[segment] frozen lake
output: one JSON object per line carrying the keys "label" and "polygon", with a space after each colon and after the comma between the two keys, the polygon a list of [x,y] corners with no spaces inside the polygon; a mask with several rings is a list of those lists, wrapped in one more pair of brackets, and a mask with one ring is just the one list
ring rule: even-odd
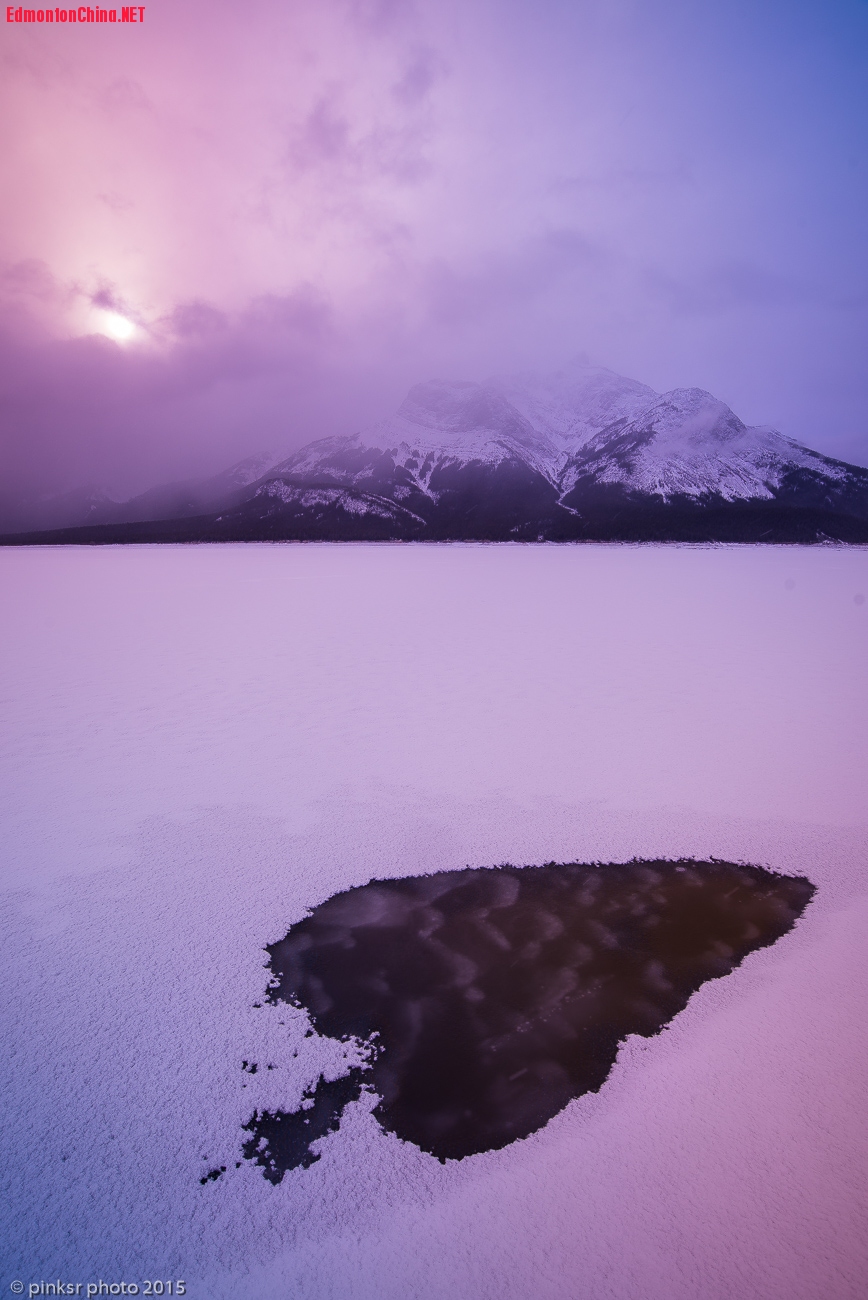
{"label": "frozen lake", "polygon": [[[190,1297],[261,1300],[598,1300],[850,1300],[864,1295],[868,1177],[868,1031],[868,550],[845,547],[257,546],[0,550],[2,638],[3,987],[9,994],[2,1024],[5,1167],[1,1197],[4,1288],[13,1280],[124,1283],[185,1279]],[[739,860],[810,878],[818,893],[792,931],[721,980],[708,981],[658,1038],[629,1038],[601,1092],[579,1098],[527,1140],[445,1165],[378,1127],[364,1096],[320,1147],[322,1159],[272,1185],[241,1157],[242,1125],[256,1108],[294,1109],[319,1074],[344,1070],[291,1007],[261,1005],[268,980],[265,949],[331,894],[371,880],[502,863],[627,861],[634,856]],[[251,1075],[242,1060],[274,1064]]]}

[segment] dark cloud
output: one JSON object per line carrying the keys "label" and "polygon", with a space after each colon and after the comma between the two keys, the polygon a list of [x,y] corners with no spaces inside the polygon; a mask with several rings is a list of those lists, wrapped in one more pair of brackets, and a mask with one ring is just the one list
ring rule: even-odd
{"label": "dark cloud", "polygon": [[[383,392],[372,395],[370,379],[340,365],[338,342],[328,305],[311,290],[301,289],[295,294],[257,298],[243,311],[231,315],[201,301],[180,305],[154,328],[149,341],[124,346],[98,334],[60,341],[34,331],[26,337],[9,311],[0,325],[0,432],[6,492],[59,491],[81,482],[93,482],[117,492],[132,492],[161,479],[219,468],[250,451],[274,445],[290,447],[380,413]],[[107,291],[102,305],[118,306]]]}
{"label": "dark cloud", "polygon": [[663,300],[676,312],[693,313],[716,313],[744,307],[784,307],[800,305],[830,305],[834,300],[834,293],[804,276],[786,275],[756,264],[734,262],[705,269],[690,277],[676,275],[658,268],[648,268],[643,273],[644,283],[652,295]]}
{"label": "dark cloud", "polygon": [[425,96],[425,90],[415,95],[405,88],[401,114],[368,123],[362,131],[343,105],[343,95],[339,89],[333,89],[318,100],[299,128],[291,133],[285,163],[290,172],[303,174],[319,169],[345,188],[342,201],[350,211],[360,204],[355,187],[383,177],[405,184],[418,182],[431,171],[425,149],[430,141],[428,127],[410,110],[417,110]]}
{"label": "dark cloud", "polygon": [[563,288],[568,282],[574,291],[578,280],[594,279],[608,268],[612,258],[603,245],[590,240],[579,232],[563,229],[550,231],[509,252],[484,256],[465,266],[440,261],[433,264],[424,276],[425,294],[431,319],[439,324],[451,326],[473,322],[508,312],[512,321],[515,314],[526,310],[529,304],[546,296],[556,287]]}
{"label": "dark cloud", "polygon": [[415,0],[340,0],[349,19],[362,30],[379,35],[387,34],[405,27],[412,22],[416,12]]}
{"label": "dark cloud", "polygon": [[154,105],[139,81],[128,78],[118,78],[109,83],[99,96],[100,105],[106,112],[112,115],[131,112],[154,112]]}
{"label": "dark cloud", "polygon": [[394,86],[392,92],[396,100],[403,105],[412,107],[424,100],[432,88],[448,71],[448,66],[440,53],[433,48],[423,46],[412,51],[408,62],[401,78]]}
{"label": "dark cloud", "polygon": [[346,160],[354,155],[350,139],[350,126],[348,118],[341,114],[337,106],[337,94],[321,97],[306,119],[290,151],[292,162],[298,166],[305,168],[321,162],[333,162],[337,160]]}
{"label": "dark cloud", "polygon": [[55,302],[60,295],[58,283],[46,264],[41,260],[33,258],[25,260],[13,265],[8,265],[0,269],[0,294],[7,300],[18,297],[40,300],[44,302]]}

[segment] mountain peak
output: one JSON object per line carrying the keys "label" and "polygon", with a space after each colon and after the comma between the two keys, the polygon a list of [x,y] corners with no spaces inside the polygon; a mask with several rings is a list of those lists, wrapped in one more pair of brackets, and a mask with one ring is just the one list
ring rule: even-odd
{"label": "mountain peak", "polygon": [[[395,414],[362,434],[321,438],[275,464],[273,455],[248,459],[207,481],[165,485],[121,506],[81,503],[82,518],[102,517],[126,528],[121,540],[135,540],[134,523],[147,520],[144,537],[342,540],[428,539],[433,540],[650,540],[818,541],[833,536],[846,541],[868,541],[868,472],[818,454],[770,429],[747,427],[726,403],[699,387],[676,388],[663,393],[582,359],[557,371],[493,377],[485,382],[440,379],[414,385]],[[158,521],[174,521],[175,534],[157,528]]]}
{"label": "mountain peak", "polygon": [[436,428],[440,434],[481,432],[515,437],[534,433],[532,425],[519,414],[509,401],[489,388],[474,382],[437,380],[416,385],[411,389],[398,411],[398,417],[426,428]]}
{"label": "mountain peak", "polygon": [[747,428],[727,405],[703,389],[692,387],[671,390],[657,397],[646,409],[635,417],[636,422],[646,422],[659,435],[673,435],[684,445],[710,440],[729,441],[744,434]]}
{"label": "mountain peak", "polygon": [[631,417],[658,397],[656,392],[648,386],[582,360],[577,361],[555,372],[525,372],[512,376],[498,376],[489,381],[489,387],[504,397],[540,432],[552,439],[563,452],[574,452],[595,433],[618,420]]}

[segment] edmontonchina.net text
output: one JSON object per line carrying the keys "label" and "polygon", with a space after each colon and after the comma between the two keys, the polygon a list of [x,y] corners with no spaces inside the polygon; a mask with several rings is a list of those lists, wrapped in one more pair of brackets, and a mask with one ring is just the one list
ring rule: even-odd
{"label": "edmontonchina.net text", "polygon": [[83,5],[75,9],[30,9],[11,6],[6,7],[6,23],[52,23],[56,22],[85,23],[104,22],[139,23],[144,21],[145,6],[122,7],[120,11],[112,9],[91,8]]}

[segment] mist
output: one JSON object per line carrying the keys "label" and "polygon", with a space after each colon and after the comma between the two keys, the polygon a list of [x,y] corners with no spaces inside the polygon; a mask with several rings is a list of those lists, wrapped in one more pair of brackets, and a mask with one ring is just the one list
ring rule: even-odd
{"label": "mist", "polygon": [[769,424],[827,454],[868,464],[864,124],[868,97],[868,6],[855,0],[797,4],[675,0],[546,2],[327,0],[317,6],[260,0],[245,5],[189,3],[148,7],[142,26],[3,24],[0,141],[8,201],[0,229],[0,371],[4,492],[47,493],[91,483],[121,497],[168,479],[212,472],[247,454],[357,430],[393,410],[411,384],[433,378],[483,379],[492,372],[558,368],[580,353],[659,390],[690,384],[711,390],[748,423]]}

